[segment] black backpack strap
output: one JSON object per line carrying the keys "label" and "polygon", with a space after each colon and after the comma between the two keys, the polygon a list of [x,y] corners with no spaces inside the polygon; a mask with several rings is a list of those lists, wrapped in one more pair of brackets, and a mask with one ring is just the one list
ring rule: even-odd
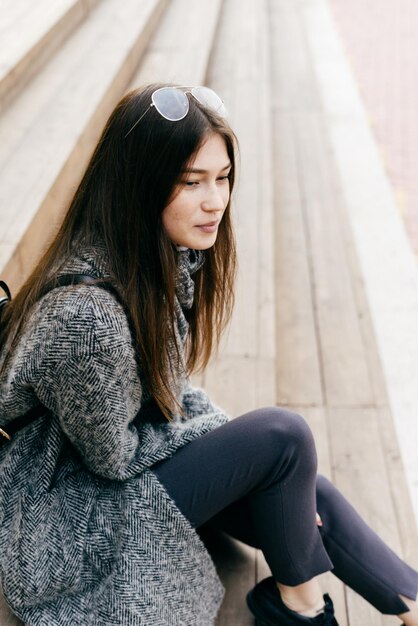
{"label": "black backpack strap", "polygon": [[11,300],[11,294],[10,290],[8,286],[4,281],[0,280],[0,288],[6,293],[8,301],[9,300]]}
{"label": "black backpack strap", "polygon": [[82,284],[100,287],[112,294],[122,307],[127,317],[131,333],[134,335],[133,327],[130,315],[125,302],[122,297],[118,289],[108,280],[85,274],[63,274],[52,279],[45,284],[41,292],[41,297],[50,291],[58,287],[68,286]]}
{"label": "black backpack strap", "polygon": [[4,292],[7,295],[5,296],[0,297],[0,322],[3,309],[8,302],[10,302],[11,298],[11,294],[10,290],[8,286],[5,282],[0,280],[0,287]]}
{"label": "black backpack strap", "polygon": [[115,286],[110,282],[101,278],[100,278],[85,274],[64,274],[53,278],[44,285],[41,291],[40,297],[44,296],[47,293],[55,288],[80,284],[84,284],[97,286],[107,290],[115,295],[120,302],[121,298],[119,293]]}
{"label": "black backpack strap", "polygon": [[[112,283],[107,280],[89,275],[85,274],[64,274],[55,277],[46,282],[41,290],[39,297],[42,297],[55,288],[79,284],[85,284],[97,286],[106,290],[114,296],[124,309],[125,313],[128,317],[129,322],[131,321],[125,304],[118,290]],[[8,286],[4,281],[0,280],[0,287],[7,296],[0,297],[0,321],[3,309],[12,299],[11,292]],[[131,322],[130,324],[132,330]]]}

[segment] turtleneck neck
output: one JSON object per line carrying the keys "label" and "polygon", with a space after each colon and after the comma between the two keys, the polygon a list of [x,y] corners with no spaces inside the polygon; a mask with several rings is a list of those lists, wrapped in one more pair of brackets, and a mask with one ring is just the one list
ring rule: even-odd
{"label": "turtleneck neck", "polygon": [[204,252],[200,250],[187,249],[179,251],[178,258],[176,289],[176,294],[180,303],[183,308],[188,309],[192,307],[194,295],[194,283],[192,276],[203,264],[205,259]]}

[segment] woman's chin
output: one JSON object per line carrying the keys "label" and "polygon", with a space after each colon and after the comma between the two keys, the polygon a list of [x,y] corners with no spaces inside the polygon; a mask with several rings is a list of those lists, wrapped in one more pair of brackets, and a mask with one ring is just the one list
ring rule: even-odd
{"label": "woman's chin", "polygon": [[210,248],[216,243],[217,233],[211,233],[204,236],[196,237],[191,237],[178,244],[185,247],[196,250],[205,250]]}

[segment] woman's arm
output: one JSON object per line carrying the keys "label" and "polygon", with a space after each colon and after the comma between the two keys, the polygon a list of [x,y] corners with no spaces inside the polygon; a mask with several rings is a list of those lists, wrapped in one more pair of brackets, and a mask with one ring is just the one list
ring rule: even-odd
{"label": "woman's arm", "polygon": [[122,479],[132,472],[131,466],[135,459],[140,444],[138,431],[133,422],[141,404],[141,390],[140,383],[129,357],[124,349],[120,347],[112,351],[98,351],[71,357],[56,366],[53,372],[44,371],[44,375],[36,391],[39,398],[58,418],[62,429],[80,454],[85,464],[91,471],[107,478]]}
{"label": "woman's arm", "polygon": [[[129,326],[123,309],[111,295],[98,288],[81,287],[74,293],[50,294],[49,299],[36,321],[38,339],[25,342],[29,355],[43,354],[32,383],[37,397],[59,420],[61,427],[80,454],[86,466],[92,471],[106,478],[125,479],[138,473],[151,464],[154,458],[160,454],[169,433],[153,431],[149,426],[135,419],[141,407],[143,392]],[[48,314],[49,324],[45,324],[45,310]]]}

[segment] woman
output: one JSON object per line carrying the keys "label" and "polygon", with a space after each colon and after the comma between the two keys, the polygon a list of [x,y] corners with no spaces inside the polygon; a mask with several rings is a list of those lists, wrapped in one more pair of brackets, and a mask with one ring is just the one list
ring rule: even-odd
{"label": "woman", "polygon": [[273,573],[248,593],[247,604],[262,624],[336,624],[330,596],[321,596],[316,576],[330,569],[381,611],[400,616],[408,626],[418,625],[417,573],[396,557],[366,525],[332,485],[316,475],[316,455],[311,433],[301,416],[277,407],[255,410],[231,421],[201,390],[190,387],[189,373],[206,365],[232,310],[235,257],[230,205],[235,173],[234,136],[225,119],[221,100],[210,90],[152,85],[124,96],[110,117],[57,236],[14,301],[5,306],[1,331],[0,412],[4,445],[0,445],[0,566],[3,591],[14,612],[30,626],[94,625],[207,626],[213,623],[224,593],[211,560],[196,530],[204,526],[219,528],[263,551]]}

